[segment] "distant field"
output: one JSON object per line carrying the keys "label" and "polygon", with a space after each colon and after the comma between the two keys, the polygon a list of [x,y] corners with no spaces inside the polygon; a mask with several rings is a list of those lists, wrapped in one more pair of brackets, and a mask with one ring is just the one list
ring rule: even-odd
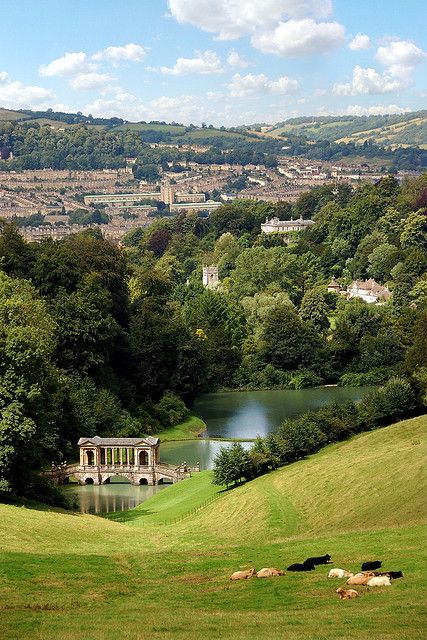
{"label": "distant field", "polygon": [[25,119],[29,118],[30,116],[20,113],[16,111],[9,110],[2,108],[0,108],[0,121],[7,121]]}
{"label": "distant field", "polygon": [[153,124],[145,123],[147,124],[137,123],[127,123],[114,128],[117,130],[148,131],[157,131],[174,134],[180,134],[185,132],[185,127],[180,125],[160,124]]}
{"label": "distant field", "polygon": [[[210,483],[210,472],[204,472],[164,490],[132,511],[111,516],[111,520],[123,519],[126,524],[84,515],[0,504],[0,637],[10,640],[123,640],[183,640],[218,639],[327,640],[331,639],[408,640],[424,638],[423,597],[426,549],[425,462],[427,417],[423,416],[356,437],[231,491],[221,492]],[[371,590],[359,586],[360,598],[341,603],[334,590],[344,581],[327,579],[328,567],[319,567],[311,573],[287,574],[280,578],[229,582],[230,573],[240,568],[270,566],[285,568],[291,562],[330,552],[336,565],[356,572],[362,561],[380,558],[385,569],[403,570],[406,576],[387,587]]]}

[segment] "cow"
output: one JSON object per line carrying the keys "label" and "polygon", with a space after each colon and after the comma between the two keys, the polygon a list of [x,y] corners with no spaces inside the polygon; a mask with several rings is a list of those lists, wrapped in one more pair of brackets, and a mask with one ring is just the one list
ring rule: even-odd
{"label": "cow", "polygon": [[374,576],[370,575],[360,574],[360,573],[350,577],[346,582],[346,584],[351,585],[367,585],[369,580]]}
{"label": "cow", "polygon": [[368,580],[367,585],[368,587],[385,586],[389,586],[391,585],[391,581],[389,576],[384,575],[382,576],[376,576],[372,577]]}
{"label": "cow", "polygon": [[345,589],[341,587],[339,587],[336,591],[339,595],[340,600],[341,599],[349,599],[354,598],[359,596],[359,594],[356,590],[352,589]]}
{"label": "cow", "polygon": [[255,568],[254,568],[246,570],[234,572],[230,577],[230,580],[244,580],[250,578],[255,575],[256,571]]}
{"label": "cow", "polygon": [[347,571],[343,569],[338,568],[334,568],[330,570],[328,574],[328,578],[337,578],[352,577],[354,574]]}
{"label": "cow", "polygon": [[376,561],[370,561],[364,562],[361,566],[361,571],[366,571],[378,569],[382,566],[382,562],[378,560]]}
{"label": "cow", "polygon": [[257,572],[256,575],[257,578],[263,578],[279,576],[283,576],[284,572],[275,568],[263,568]]}
{"label": "cow", "polygon": [[332,563],[331,556],[328,554],[325,555],[320,557],[311,557],[304,561],[304,563],[315,565],[327,564],[331,564]]}
{"label": "cow", "polygon": [[295,572],[304,571],[310,571],[315,569],[315,567],[313,564],[309,564],[305,562],[303,563],[295,563],[287,567],[287,571]]}
{"label": "cow", "polygon": [[404,575],[402,571],[389,571],[385,572],[380,572],[376,575],[381,576],[388,576],[392,579],[396,579],[404,577]]}

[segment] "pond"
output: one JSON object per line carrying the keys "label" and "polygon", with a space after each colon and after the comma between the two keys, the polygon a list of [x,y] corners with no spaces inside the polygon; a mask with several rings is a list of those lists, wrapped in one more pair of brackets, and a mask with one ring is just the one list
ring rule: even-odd
{"label": "pond", "polygon": [[[278,390],[212,393],[201,396],[195,400],[194,410],[207,423],[207,430],[201,435],[206,439],[166,442],[160,445],[161,461],[177,465],[185,460],[190,465],[194,465],[199,461],[201,470],[212,468],[214,458],[221,447],[231,445],[227,439],[243,439],[242,445],[248,448],[252,445],[249,440],[259,435],[263,436],[275,431],[285,418],[298,415],[310,409],[314,409],[333,402],[343,403],[349,400],[357,401],[372,389],[372,387],[322,387],[313,389],[293,390]],[[134,486],[120,478],[111,478],[111,484],[99,486],[89,485],[81,487],[70,487],[66,491],[73,491],[77,496],[81,512],[88,513],[101,513],[126,510],[136,506],[164,488],[164,486]],[[214,440],[222,437],[224,441]]]}

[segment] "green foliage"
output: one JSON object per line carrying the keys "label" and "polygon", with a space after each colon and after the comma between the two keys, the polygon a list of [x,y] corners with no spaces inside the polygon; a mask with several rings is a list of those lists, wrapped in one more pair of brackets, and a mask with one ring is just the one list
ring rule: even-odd
{"label": "green foliage", "polygon": [[250,459],[248,454],[240,443],[234,443],[229,447],[221,447],[217,455],[214,460],[213,477],[212,483],[221,486],[225,484],[227,488],[232,484],[237,485],[244,479],[249,479],[252,473]]}
{"label": "green foliage", "polygon": [[166,392],[154,407],[156,415],[161,424],[170,426],[174,426],[183,421],[188,415],[188,410],[184,402],[176,395],[170,392]]}

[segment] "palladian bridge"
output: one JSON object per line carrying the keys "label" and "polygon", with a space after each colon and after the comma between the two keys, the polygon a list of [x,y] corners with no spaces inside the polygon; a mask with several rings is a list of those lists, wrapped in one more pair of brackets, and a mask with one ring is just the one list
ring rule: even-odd
{"label": "palladian bridge", "polygon": [[160,462],[160,440],[151,436],[143,438],[103,438],[96,436],[91,438],[80,438],[78,444],[80,451],[80,460],[78,464],[70,464],[52,465],[52,469],[45,473],[59,484],[65,484],[72,475],[81,484],[92,484],[96,485],[107,484],[112,476],[120,476],[128,480],[134,485],[146,484],[151,485],[160,484],[166,482],[175,482],[190,477],[192,472],[200,470],[199,464],[191,468],[185,463],[178,466]]}

